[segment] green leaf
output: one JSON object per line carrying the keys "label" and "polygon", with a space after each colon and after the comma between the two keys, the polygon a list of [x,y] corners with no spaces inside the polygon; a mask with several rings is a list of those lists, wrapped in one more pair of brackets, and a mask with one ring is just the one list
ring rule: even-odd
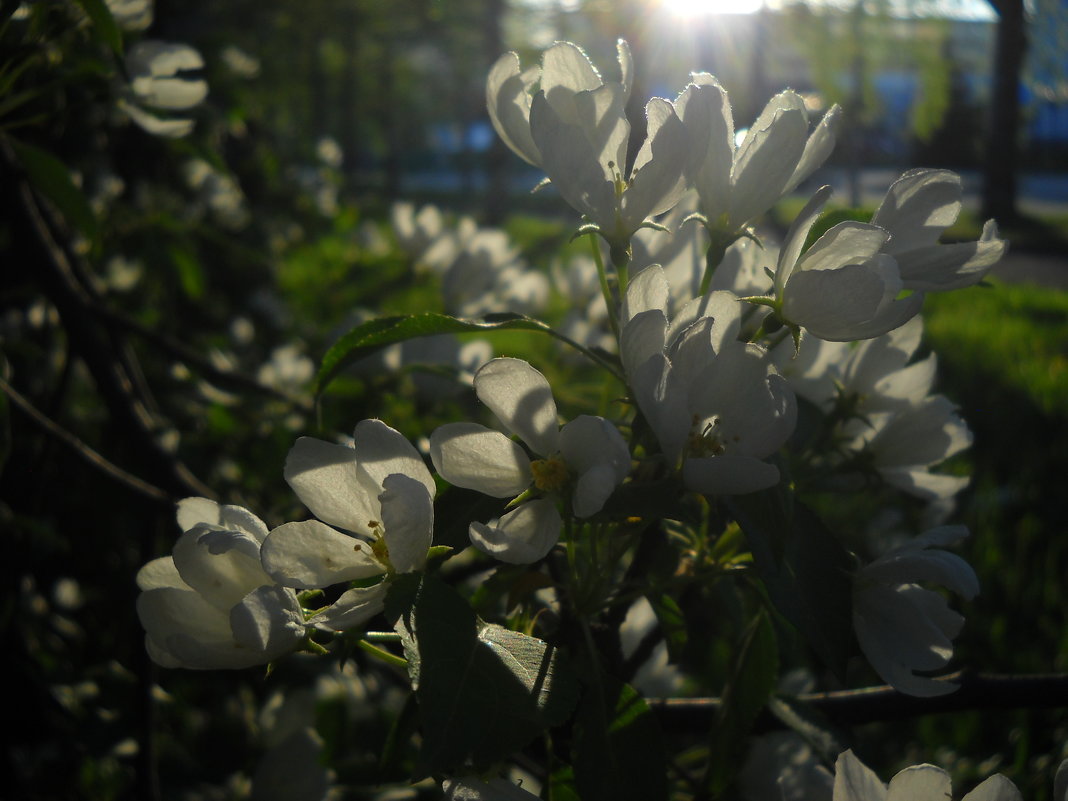
{"label": "green leaf", "polygon": [[683,657],[688,640],[688,633],[684,614],[678,604],[670,595],[664,594],[657,595],[645,595],[652,607],[664,636],[664,640],[670,657],[672,661],[678,661]]}
{"label": "green leaf", "polygon": [[706,786],[713,796],[718,796],[733,782],[742,761],[746,737],[761,710],[766,705],[776,686],[779,668],[778,646],[774,628],[768,615],[761,612],[747,631],[723,694],[723,700],[713,724],[709,753],[710,759],[706,775]]}
{"label": "green leaf", "polygon": [[316,395],[322,393],[333,378],[344,367],[387,346],[415,338],[444,334],[454,334],[475,332],[484,333],[507,330],[525,330],[545,333],[568,344],[617,375],[619,371],[603,358],[556,331],[543,322],[520,314],[506,313],[487,315],[483,320],[466,320],[431,311],[407,316],[395,316],[371,320],[352,329],[331,346],[323,358],[314,386]]}
{"label": "green leaf", "polygon": [[176,268],[183,291],[187,297],[194,300],[199,299],[204,295],[206,282],[204,273],[199,262],[196,257],[191,251],[181,247],[175,246],[168,249],[172,262]]}
{"label": "green leaf", "polygon": [[577,714],[573,748],[573,763],[576,786],[583,801],[665,801],[667,797],[667,759],[659,725],[647,704],[633,688],[606,675],[601,675],[599,686],[587,688]]}
{"label": "green leaf", "polygon": [[74,184],[69,168],[51,153],[12,138],[8,139],[19,161],[26,171],[30,183],[54,204],[69,222],[95,243],[99,237],[99,225],[89,203],[79,188]]}
{"label": "green leaf", "polygon": [[115,54],[121,57],[123,52],[122,34],[104,0],[77,0],[94,24],[94,32]]}
{"label": "green leaf", "polygon": [[844,678],[847,659],[858,651],[852,624],[852,558],[817,516],[801,504],[790,501],[789,496],[777,497],[776,489],[732,498],[728,505],[745,534],[753,554],[755,564],[777,609],[798,629],[822,661],[840,678]]}
{"label": "green leaf", "polygon": [[480,623],[465,600],[435,574],[423,575],[415,601],[401,620],[406,652],[413,648],[416,658],[408,660],[419,705],[423,739],[417,767],[418,776],[452,771],[468,760],[477,768],[485,768],[523,746],[548,727],[564,722],[577,701],[578,683],[555,649],[540,640],[493,625]]}

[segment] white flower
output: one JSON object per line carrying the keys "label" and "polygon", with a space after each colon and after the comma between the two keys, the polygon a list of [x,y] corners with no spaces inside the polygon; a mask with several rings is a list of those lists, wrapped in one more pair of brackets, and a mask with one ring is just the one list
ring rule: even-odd
{"label": "white flower", "polygon": [[217,504],[205,498],[188,498],[178,503],[177,518],[183,533],[174,547],[173,556],[157,559],[143,566],[136,577],[141,593],[137,601],[137,613],[147,633],[146,646],[153,660],[166,667],[182,667],[198,669],[241,668],[269,662],[292,650],[304,636],[306,626],[295,592],[280,586],[260,567],[260,550],[269,532],[261,520],[244,508]]}
{"label": "white flower", "polygon": [[700,197],[700,209],[712,227],[731,234],[764,212],[818,168],[833,150],[840,109],[834,106],[810,135],[803,99],[789,89],[772,98],[749,130],[740,146],[736,148],[734,125],[728,95],[714,77],[706,73],[696,73],[675,104],[689,135],[691,154],[687,172]]}
{"label": "white flower", "polygon": [[122,30],[134,32],[146,30],[151,24],[153,20],[154,8],[154,0],[105,0],[106,6],[117,24]]}
{"label": "white flower", "polygon": [[961,209],[962,191],[960,176],[947,170],[916,169],[905,173],[891,186],[871,222],[885,229],[891,236],[882,251],[895,256],[905,288],[923,291],[943,291],[970,286],[979,282],[1005,254],[1008,243],[999,238],[996,224],[992,219],[985,222],[979,241],[954,244],[937,244],[944,230],[955,222]]}
{"label": "white flower", "polygon": [[666,310],[670,291],[660,266],[652,265],[638,274],[628,287],[621,317],[620,351],[627,379],[638,407],[656,435],[668,463],[673,467],[681,462],[683,479],[690,489],[707,494],[741,494],[773,486],[779,479],[779,469],[763,460],[777,450],[792,433],[796,418],[796,401],[785,380],[776,373],[763,348],[736,341],[740,323],[740,303],[730,292],[716,292],[690,301],[669,322]]}
{"label": "white flower", "polygon": [[961,557],[938,548],[956,543],[968,535],[964,526],[947,526],[933,529],[886,553],[860,570],[853,579],[853,615],[854,627],[861,649],[880,676],[898,690],[911,695],[925,697],[945,694],[957,689],[955,684],[918,675],[916,671],[929,672],[945,667],[953,655],[952,642],[963,626],[964,618],[949,608],[943,596],[918,585],[920,581],[939,583],[969,601],[979,593],[978,580],[973,569]]}
{"label": "white flower", "polygon": [[571,511],[580,519],[596,514],[629,471],[630,457],[626,443],[612,424],[600,417],[581,415],[560,428],[557,421],[557,409],[550,386],[544,376],[529,364],[518,359],[500,358],[488,362],[475,374],[474,385],[477,394],[509,432],[518,435],[538,458],[532,460],[520,445],[501,433],[473,423],[452,423],[437,428],[430,437],[430,456],[439,474],[449,483],[500,498],[515,497],[532,487],[547,495],[520,503],[518,507],[488,524],[472,523],[469,532],[473,543],[485,552],[505,562],[521,564],[537,561],[545,556],[558,541],[562,522],[554,498],[565,490],[571,490]]}
{"label": "white flower", "polygon": [[780,252],[775,273],[775,289],[782,318],[789,324],[803,327],[815,336],[832,341],[860,340],[878,336],[902,325],[917,314],[922,307],[923,295],[920,291],[898,300],[903,284],[894,258],[879,251],[887,242],[889,234],[877,226],[854,222],[843,222],[829,229],[802,255],[801,250],[811,229],[830,194],[830,187],[822,187],[812,198],[793,223]]}
{"label": "white flower", "polygon": [[[151,134],[172,138],[182,137],[191,132],[194,122],[188,118],[170,118],[157,115],[156,110],[171,111],[188,110],[200,104],[207,95],[207,83],[194,74],[205,66],[200,53],[188,45],[151,40],[144,40],[131,47],[126,56],[126,71],[129,76],[133,102],[120,101],[120,106],[138,125]],[[154,111],[147,111],[141,106],[146,106]]]}
{"label": "white flower", "polygon": [[[929,764],[908,767],[895,775],[888,785],[883,783],[872,770],[863,764],[850,749],[840,754],[836,762],[833,801],[947,801],[952,798],[951,777],[942,769]],[[1022,801],[1022,796],[1013,783],[1001,774],[995,774],[984,781],[963,797],[962,801]]]}
{"label": "white flower", "polygon": [[[486,90],[487,109],[493,126],[506,145],[521,158],[534,166],[541,166],[541,155],[531,135],[530,121],[533,90],[536,85],[545,93],[547,100],[563,113],[572,105],[576,93],[601,89],[606,84],[582,50],[570,42],[558,42],[543,53],[541,67],[522,71],[518,54],[511,52],[502,55],[492,67],[488,76]],[[625,104],[634,79],[629,47],[624,40],[617,42],[617,54],[622,80],[615,84]]]}
{"label": "white flower", "polygon": [[[321,588],[387,573],[403,573],[422,569],[432,540],[434,481],[418,452],[402,435],[379,420],[365,420],[356,425],[352,447],[301,436],[289,453],[284,468],[285,479],[318,520],[287,523],[272,530],[264,543],[261,555],[264,570],[281,585],[301,589]],[[381,611],[388,582],[384,581],[371,587],[349,589],[332,605],[309,620],[310,625],[339,632],[361,623]]]}
{"label": "white flower", "polygon": [[[646,105],[647,136],[628,176],[625,172],[630,127],[624,111],[633,78],[629,50],[622,40],[617,47],[622,76],[621,82],[604,82],[584,53],[574,43],[560,42],[544,52],[540,73],[521,71],[517,54],[504,54],[491,70],[487,84],[487,105],[493,125],[507,145],[524,160],[543,169],[566,202],[595,223],[607,241],[624,249],[631,236],[647,218],[669,210],[685,189],[686,133],[670,102],[656,97]],[[539,90],[530,97],[536,82]]]}
{"label": "white flower", "polygon": [[852,450],[864,450],[871,455],[872,465],[888,483],[915,496],[929,500],[947,499],[968,485],[968,478],[929,472],[930,468],[970,446],[973,435],[957,413],[956,408],[945,396],[935,395],[894,411],[878,412],[866,415],[866,425],[856,425],[857,437],[849,446]]}

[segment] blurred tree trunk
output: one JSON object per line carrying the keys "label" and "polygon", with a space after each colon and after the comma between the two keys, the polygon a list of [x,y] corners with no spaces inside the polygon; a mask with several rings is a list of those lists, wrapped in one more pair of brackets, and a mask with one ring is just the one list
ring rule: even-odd
{"label": "blurred tree trunk", "polygon": [[989,0],[999,16],[997,28],[992,83],[992,91],[984,167],[982,213],[984,217],[997,217],[1001,222],[1018,218],[1016,199],[1017,191],[1016,173],[1019,150],[1019,135],[1021,112],[1019,87],[1027,45],[1026,26],[1023,0]]}

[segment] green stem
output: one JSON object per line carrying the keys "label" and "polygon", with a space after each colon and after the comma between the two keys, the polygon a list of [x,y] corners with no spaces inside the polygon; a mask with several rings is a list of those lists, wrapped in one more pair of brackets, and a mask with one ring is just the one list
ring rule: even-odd
{"label": "green stem", "polygon": [[610,326],[614,335],[618,341],[620,333],[619,328],[618,313],[608,280],[596,233],[589,234],[591,246],[602,292],[608,313]]}
{"label": "green stem", "polygon": [[376,646],[364,639],[360,639],[357,644],[360,648],[375,657],[388,664],[406,671],[408,664],[405,659]]}

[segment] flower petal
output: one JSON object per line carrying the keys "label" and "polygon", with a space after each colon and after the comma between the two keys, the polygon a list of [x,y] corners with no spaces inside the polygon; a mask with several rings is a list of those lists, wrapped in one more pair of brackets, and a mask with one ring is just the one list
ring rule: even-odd
{"label": "flower petal", "polygon": [[961,208],[962,191],[960,176],[948,170],[916,169],[905,173],[890,187],[885,198],[873,216],[871,222],[887,230],[892,235],[886,251],[891,254],[900,253],[935,244],[945,229],[956,221]]}
{"label": "flower petal", "polygon": [[287,523],[273,529],[261,548],[261,560],[263,568],[274,581],[283,586],[301,589],[324,588],[335,584],[376,575],[385,572],[385,568],[373,556],[369,544],[354,537],[346,535],[316,520]]}
{"label": "flower petal", "polygon": [[498,358],[487,363],[475,374],[474,383],[476,393],[508,430],[518,435],[537,455],[548,456],[554,454],[559,449],[559,429],[556,406],[549,383],[539,371],[523,360],[511,358]]}
{"label": "flower petal", "polygon": [[562,522],[554,501],[543,498],[522,504],[499,519],[486,524],[474,522],[470,525],[469,532],[472,543],[482,551],[502,561],[513,564],[527,564],[535,562],[546,556],[558,541]]}
{"label": "flower petal", "polygon": [[420,482],[432,499],[436,492],[436,484],[422,457],[406,437],[380,420],[368,419],[357,424],[354,433],[354,446],[360,470],[373,480],[376,496],[387,476],[397,473],[406,475]]}
{"label": "flower petal", "polygon": [[477,424],[460,422],[443,425],[436,429],[430,437],[430,455],[435,468],[444,479],[455,486],[473,489],[495,497],[513,497],[529,487],[532,481],[529,458],[523,448],[500,432],[491,430]]}
{"label": "flower petal", "polygon": [[795,92],[787,90],[772,98],[750,129],[734,158],[729,218],[731,227],[737,228],[766,211],[780,198],[804,151],[808,132],[808,124],[803,102]]}
{"label": "flower petal", "polygon": [[385,491],[380,496],[385,540],[388,550],[390,563],[399,574],[421,569],[425,566],[427,551],[431,547],[433,535],[433,501],[423,485],[414,479],[402,474],[395,474],[387,477],[383,483]]}
{"label": "flower petal", "polygon": [[860,761],[850,749],[838,756],[835,766],[834,801],[887,801],[887,786],[881,782],[874,772]]}
{"label": "flower petal", "polygon": [[351,589],[342,594],[333,605],[309,619],[308,624],[318,629],[330,631],[341,632],[359,626],[382,611],[389,583],[385,581],[372,587]]}
{"label": "flower petal", "polygon": [[239,645],[261,656],[261,662],[272,661],[293,649],[303,639],[305,632],[304,617],[295,593],[289,589],[277,586],[262,586],[252,591],[230,611],[229,620],[234,639]]}
{"label": "flower petal", "polygon": [[996,774],[986,779],[965,796],[961,801],[1022,801],[1022,796],[1018,788],[1007,778],[1000,774]]}
{"label": "flower petal", "polygon": [[212,527],[208,524],[200,524],[182,535],[173,548],[174,564],[183,581],[217,608],[228,610],[254,588],[272,582],[260,566],[259,543],[246,534]]}
{"label": "flower petal", "polygon": [[929,764],[923,764],[906,768],[895,775],[891,780],[888,787],[887,801],[944,801],[952,797],[952,788],[950,776],[942,769]]}
{"label": "flower petal", "polygon": [[326,442],[315,438],[300,437],[287,456],[284,468],[284,478],[300,499],[316,517],[330,525],[350,531],[370,535],[369,521],[378,519],[380,512],[376,497],[366,489],[357,469],[357,455],[353,448]]}

